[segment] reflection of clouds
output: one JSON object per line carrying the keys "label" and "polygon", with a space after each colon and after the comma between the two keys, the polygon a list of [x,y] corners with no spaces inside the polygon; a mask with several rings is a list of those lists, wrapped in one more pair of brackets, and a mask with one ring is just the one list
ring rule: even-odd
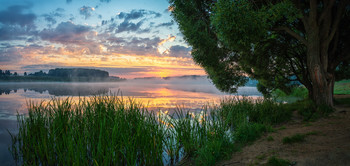
{"label": "reflection of clouds", "polygon": [[0,95],[3,93],[7,94],[12,93],[16,93],[17,90],[21,89],[24,91],[28,91],[28,92],[22,94],[26,95],[30,95],[27,97],[37,97],[41,98],[44,96],[39,96],[36,94],[30,94],[32,90],[33,91],[34,91],[41,94],[47,94],[55,96],[80,96],[99,95],[108,93],[109,89],[109,87],[105,84],[101,84],[97,83],[93,84],[87,83],[15,83],[11,84],[0,84]]}
{"label": "reflection of clouds", "polygon": [[[134,98],[142,102],[149,110],[168,109],[174,109],[180,106],[185,109],[192,110],[200,110],[204,105],[213,104],[217,104],[222,97],[227,96],[219,91],[205,78],[198,78],[194,80],[188,79],[170,79],[166,80],[162,79],[138,80],[129,80],[121,82],[101,83],[11,83],[13,84],[0,83],[0,91],[6,89],[10,89],[10,93],[7,95],[0,95],[0,115],[4,118],[8,118],[11,116],[15,117],[17,109],[21,113],[26,113],[26,100],[32,100],[36,101],[47,100],[54,96],[62,96],[63,98],[69,96],[80,96],[101,95],[110,93],[115,95],[122,96],[126,99],[130,97]],[[243,87],[238,90],[238,95],[253,96],[262,96],[254,87]],[[76,99],[79,97],[72,97]]]}
{"label": "reflection of clouds", "polygon": [[10,159],[12,159],[12,156],[9,150],[8,149],[11,144],[11,138],[9,133],[7,132],[9,131],[13,134],[18,132],[16,119],[14,120],[0,119],[0,157],[1,165],[15,165],[15,161]]}

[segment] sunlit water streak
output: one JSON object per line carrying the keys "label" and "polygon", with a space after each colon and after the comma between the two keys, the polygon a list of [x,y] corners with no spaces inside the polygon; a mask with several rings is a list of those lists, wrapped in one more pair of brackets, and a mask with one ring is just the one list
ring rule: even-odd
{"label": "sunlit water streak", "polygon": [[[98,95],[105,95],[112,94],[122,96],[126,100],[129,98],[133,98],[142,103],[149,110],[159,112],[160,110],[169,112],[166,114],[172,114],[175,109],[179,107],[186,111],[190,111],[197,112],[202,110],[204,105],[217,105],[222,98],[229,95],[219,91],[205,78],[200,78],[196,79],[177,79],[165,80],[161,79],[149,80],[133,80],[121,82],[101,83],[0,83],[0,162],[3,165],[13,165],[14,162],[8,148],[11,143],[10,137],[7,130],[13,133],[17,133],[17,128],[16,117],[17,113],[22,114],[27,114],[26,102],[30,101],[37,102],[46,101],[54,97],[62,98],[71,97],[73,101],[77,101],[80,97]],[[238,95],[248,96],[256,98],[260,98],[261,94],[257,91],[256,87],[243,87],[238,90]]]}

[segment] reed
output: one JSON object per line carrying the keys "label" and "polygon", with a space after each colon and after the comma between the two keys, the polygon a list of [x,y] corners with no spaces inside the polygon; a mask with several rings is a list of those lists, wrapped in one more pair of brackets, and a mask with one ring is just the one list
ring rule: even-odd
{"label": "reed", "polygon": [[210,108],[206,107],[199,113],[194,113],[178,108],[173,115],[168,115],[167,112],[160,111],[156,114],[148,111],[143,105],[131,98],[125,100],[121,97],[113,96],[98,96],[81,98],[74,102],[72,98],[60,99],[54,98],[47,102],[34,103],[28,102],[29,115],[18,115],[19,134],[11,135],[12,143],[11,152],[18,163],[25,165],[172,165],[185,158],[189,158],[197,165],[214,165],[216,161],[229,156],[243,145],[259,138],[262,133],[272,131],[271,125],[290,119],[290,112],[283,110],[283,104],[279,104],[269,100],[257,100],[232,98],[223,100],[219,106]]}
{"label": "reed", "polygon": [[71,98],[63,99],[53,99],[47,103],[42,102],[38,104],[28,102],[29,116],[18,115],[19,131],[18,135],[12,136],[13,144],[12,151],[16,159],[25,165],[163,165],[163,143],[165,139],[165,130],[162,124],[158,122],[156,116],[148,112],[138,103],[131,99],[124,102],[122,98],[114,96],[96,96],[88,99],[84,98],[79,99],[78,103],[74,103]]}

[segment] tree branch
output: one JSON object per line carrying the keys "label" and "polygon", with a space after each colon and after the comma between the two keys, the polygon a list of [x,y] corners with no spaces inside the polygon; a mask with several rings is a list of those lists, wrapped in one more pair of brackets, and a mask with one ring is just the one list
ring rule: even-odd
{"label": "tree branch", "polygon": [[348,3],[349,5],[349,1],[348,0],[344,0],[339,3],[341,4],[338,4],[339,9],[337,11],[334,22],[333,22],[331,31],[327,39],[327,43],[329,44],[333,38],[335,34],[338,29],[340,21],[344,12],[345,12],[345,8]]}
{"label": "tree branch", "polygon": [[318,4],[317,6],[317,0],[310,0],[310,12],[309,16],[311,20],[315,20],[316,22],[317,18],[316,20],[317,16],[317,10],[318,6],[317,8]]}
{"label": "tree branch", "polygon": [[333,61],[332,62],[330,68],[331,70],[335,70],[336,67],[342,62],[348,60],[350,60],[350,47],[349,47],[341,52],[343,53],[339,55],[341,56],[337,56],[337,58]]}
{"label": "tree branch", "polygon": [[324,7],[323,11],[320,16],[318,22],[321,23],[325,18],[327,14],[330,14],[330,10],[331,10],[335,2],[335,0],[326,0],[324,1],[323,2],[325,7]]}
{"label": "tree branch", "polygon": [[307,41],[304,39],[306,38],[304,38],[295,32],[290,29],[290,28],[284,26],[278,27],[273,30],[280,31],[284,31],[292,36],[301,42],[302,44],[307,45]]}

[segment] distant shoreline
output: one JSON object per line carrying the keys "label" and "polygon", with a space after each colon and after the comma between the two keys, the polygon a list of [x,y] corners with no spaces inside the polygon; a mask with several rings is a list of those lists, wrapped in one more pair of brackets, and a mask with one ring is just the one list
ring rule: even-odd
{"label": "distant shoreline", "polygon": [[127,79],[116,77],[111,76],[107,77],[69,77],[71,78],[63,77],[43,76],[1,76],[0,78],[0,82],[115,82],[124,81]]}

